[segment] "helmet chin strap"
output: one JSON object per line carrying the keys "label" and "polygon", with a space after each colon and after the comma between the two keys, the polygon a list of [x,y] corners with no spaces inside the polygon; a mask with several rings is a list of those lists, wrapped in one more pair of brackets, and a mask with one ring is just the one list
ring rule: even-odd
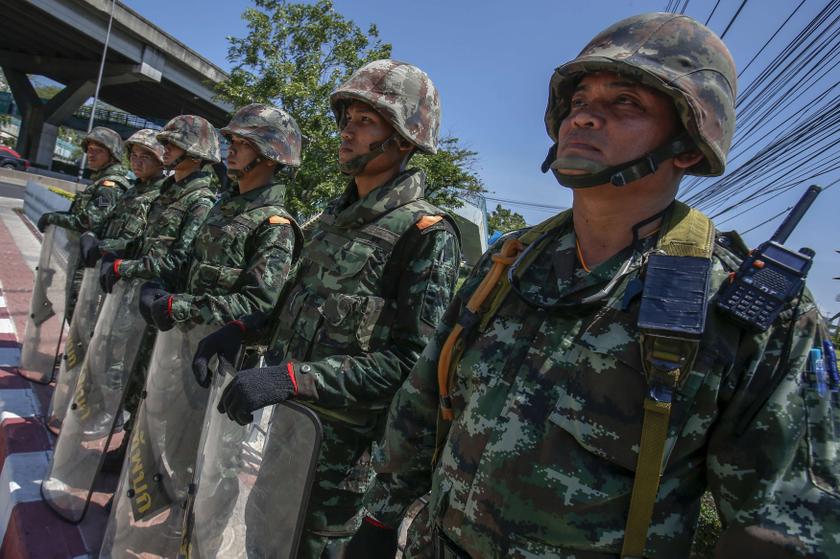
{"label": "helmet chin strap", "polygon": [[391,136],[380,142],[376,142],[369,145],[369,152],[365,154],[357,156],[343,163],[339,163],[339,168],[342,174],[352,176],[356,176],[361,173],[369,162],[383,153],[388,149],[389,145],[397,141],[398,135],[395,131]]}
{"label": "helmet chin strap", "polygon": [[189,155],[185,152],[169,164],[163,166],[168,172],[173,170],[184,161],[188,159]]}
{"label": "helmet chin strap", "polygon": [[228,177],[232,179],[240,179],[244,176],[251,172],[254,168],[265,160],[262,155],[258,155],[242,169],[232,169],[228,168],[227,173]]}
{"label": "helmet chin strap", "polygon": [[660,147],[637,159],[623,164],[607,167],[591,173],[579,175],[570,175],[561,173],[558,169],[565,168],[567,164],[556,160],[557,143],[551,147],[541,167],[543,173],[551,170],[558,182],[565,187],[574,188],[587,188],[605,184],[610,184],[621,187],[646,176],[655,173],[661,163],[666,160],[692,149],[694,145],[691,139],[686,135],[680,135]]}

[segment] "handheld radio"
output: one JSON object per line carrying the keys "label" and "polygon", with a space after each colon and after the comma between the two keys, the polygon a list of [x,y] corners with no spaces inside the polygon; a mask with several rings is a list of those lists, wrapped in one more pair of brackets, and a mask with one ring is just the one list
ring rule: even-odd
{"label": "handheld radio", "polygon": [[723,285],[716,298],[715,304],[718,310],[749,329],[755,331],[764,331],[772,324],[786,304],[801,292],[815,252],[807,247],[796,252],[783,245],[821,191],[820,187],[812,185],[803,195],[770,239],[750,252],[739,268]]}

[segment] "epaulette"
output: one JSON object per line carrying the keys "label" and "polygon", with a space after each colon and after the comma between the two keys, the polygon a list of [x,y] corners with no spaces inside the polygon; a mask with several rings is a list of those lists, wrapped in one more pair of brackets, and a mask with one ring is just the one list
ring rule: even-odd
{"label": "epaulette", "polygon": [[443,216],[439,215],[425,215],[418,220],[415,225],[418,229],[422,231],[438,223],[443,220]]}
{"label": "epaulette", "polygon": [[272,215],[268,220],[269,223],[275,225],[283,224],[284,225],[288,225],[292,222],[288,219],[279,215]]}

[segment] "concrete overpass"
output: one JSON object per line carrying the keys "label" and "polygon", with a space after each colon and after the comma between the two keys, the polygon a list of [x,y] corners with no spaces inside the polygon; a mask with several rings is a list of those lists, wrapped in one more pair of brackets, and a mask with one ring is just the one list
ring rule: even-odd
{"label": "concrete overpass", "polygon": [[[49,167],[59,126],[93,95],[110,13],[111,0],[15,0],[3,2],[0,22],[0,63],[23,118],[16,150],[37,165]],[[165,121],[180,114],[199,114],[218,127],[225,123],[232,106],[214,100],[214,85],[227,77],[222,70],[121,3],[117,1],[100,95],[101,99],[127,112],[153,120]],[[45,103],[38,97],[26,74],[43,75],[66,86],[58,95]]]}

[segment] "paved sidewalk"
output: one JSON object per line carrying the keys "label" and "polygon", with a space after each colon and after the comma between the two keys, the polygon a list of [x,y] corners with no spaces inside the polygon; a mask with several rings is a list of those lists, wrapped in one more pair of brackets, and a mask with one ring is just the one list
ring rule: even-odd
{"label": "paved sidewalk", "polygon": [[107,518],[104,505],[109,495],[101,491],[115,482],[107,479],[105,488],[99,488],[83,522],[77,526],[63,521],[43,502],[40,490],[41,480],[46,473],[55,438],[43,425],[53,387],[31,383],[16,373],[20,349],[18,337],[24,331],[40,248],[40,234],[21,214],[22,199],[0,198],[0,526],[0,558],[23,559],[96,557]]}

